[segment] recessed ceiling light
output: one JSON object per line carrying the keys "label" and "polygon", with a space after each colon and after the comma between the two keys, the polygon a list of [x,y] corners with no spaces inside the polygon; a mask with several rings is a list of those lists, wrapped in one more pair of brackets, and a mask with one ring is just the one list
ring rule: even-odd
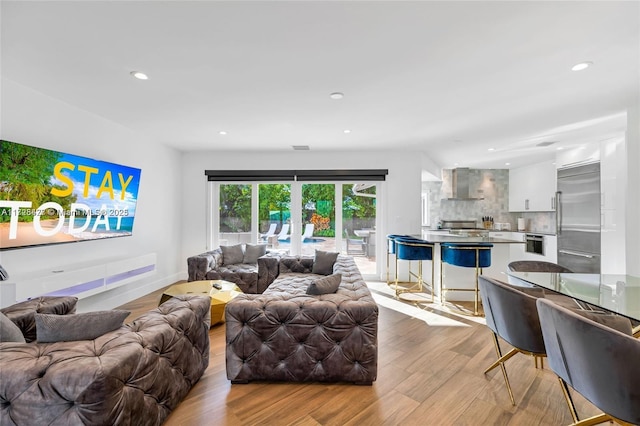
{"label": "recessed ceiling light", "polygon": [[495,151],[495,148],[488,148],[488,151]]}
{"label": "recessed ceiling light", "polygon": [[458,163],[454,163],[454,166],[458,166],[460,164]]}
{"label": "recessed ceiling light", "polygon": [[563,147],[557,147],[557,150],[563,150]]}
{"label": "recessed ceiling light", "polygon": [[573,71],[578,71],[586,69],[592,65],[593,65],[593,62],[589,61],[584,61],[586,62],[582,62],[575,65],[570,69]]}
{"label": "recessed ceiling light", "polygon": [[148,76],[145,74],[141,72],[137,71],[131,71],[130,74],[131,75],[136,78],[140,80],[148,80]]}
{"label": "recessed ceiling light", "polygon": [[343,132],[346,134],[352,133],[351,132],[351,130],[347,129],[346,128]]}
{"label": "recessed ceiling light", "polygon": [[508,166],[511,164],[510,162],[506,162],[505,165]]}
{"label": "recessed ceiling light", "polygon": [[219,134],[222,135],[227,135],[227,132],[225,131],[219,131]]}
{"label": "recessed ceiling light", "polygon": [[344,96],[344,94],[340,92],[335,92],[330,94],[330,98],[336,100],[342,99]]}

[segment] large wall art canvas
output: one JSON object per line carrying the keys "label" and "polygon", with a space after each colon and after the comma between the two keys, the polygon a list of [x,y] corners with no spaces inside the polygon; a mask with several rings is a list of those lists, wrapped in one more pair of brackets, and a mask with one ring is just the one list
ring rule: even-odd
{"label": "large wall art canvas", "polygon": [[140,169],[8,141],[0,140],[0,250],[128,236],[132,235],[141,173]]}

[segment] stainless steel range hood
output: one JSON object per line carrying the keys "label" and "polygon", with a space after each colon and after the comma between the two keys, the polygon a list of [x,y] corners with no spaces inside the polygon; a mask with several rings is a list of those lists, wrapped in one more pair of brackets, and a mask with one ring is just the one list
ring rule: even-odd
{"label": "stainless steel range hood", "polygon": [[479,197],[474,194],[471,194],[470,183],[470,172],[469,168],[457,168],[452,170],[452,196],[447,200],[466,200],[470,201],[477,200],[483,200],[483,197]]}

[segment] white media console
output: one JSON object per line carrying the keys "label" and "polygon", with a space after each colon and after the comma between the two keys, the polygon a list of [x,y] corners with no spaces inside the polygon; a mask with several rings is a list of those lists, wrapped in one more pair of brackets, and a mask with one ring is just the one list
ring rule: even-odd
{"label": "white media console", "polygon": [[0,283],[0,308],[34,297],[47,295],[52,296],[68,295],[77,297],[81,299],[131,283],[156,274],[156,252],[135,257],[107,259],[97,262],[70,265],[53,270],[30,272],[26,274],[10,274],[9,279]]}

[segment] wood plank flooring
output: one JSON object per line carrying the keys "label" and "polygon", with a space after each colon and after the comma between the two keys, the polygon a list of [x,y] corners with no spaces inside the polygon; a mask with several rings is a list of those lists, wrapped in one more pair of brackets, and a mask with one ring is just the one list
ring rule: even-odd
{"label": "wood plank flooring", "polygon": [[[201,379],[167,420],[165,425],[470,425],[569,425],[571,418],[556,377],[550,369],[535,369],[533,359],[520,353],[506,363],[517,406],[512,407],[499,367],[485,376],[483,371],[496,357],[489,331],[478,318],[457,315],[454,311],[442,311],[438,305],[424,305],[420,308],[410,304],[397,303],[389,296],[373,290],[380,305],[378,379],[372,386],[357,386],[348,384],[300,383],[253,383],[232,386],[226,378],[224,324],[213,326],[210,331],[211,346],[209,367]],[[132,311],[127,322],[158,305],[162,289],[120,307]],[[581,418],[586,418],[600,411],[574,391],[573,395]],[[422,314],[432,315],[435,320],[422,320]],[[383,283],[370,283],[371,289],[380,288]],[[403,305],[402,312],[389,306]],[[510,348],[501,341],[504,352]],[[441,324],[437,317],[450,321]]]}

